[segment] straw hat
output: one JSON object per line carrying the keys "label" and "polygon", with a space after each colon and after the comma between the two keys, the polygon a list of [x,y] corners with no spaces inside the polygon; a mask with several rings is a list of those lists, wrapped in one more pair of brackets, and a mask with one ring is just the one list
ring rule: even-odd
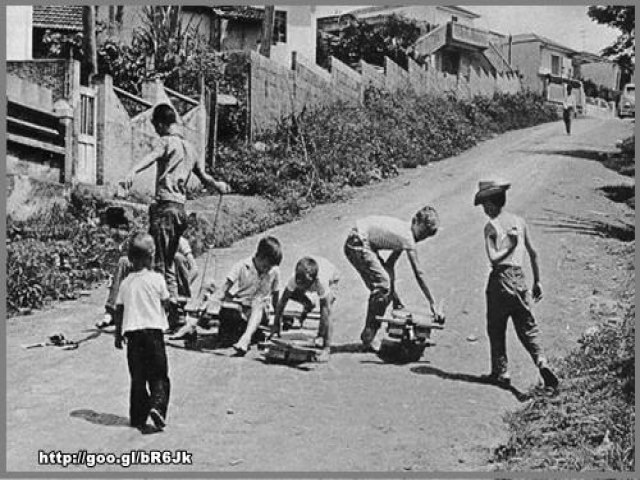
{"label": "straw hat", "polygon": [[479,205],[485,199],[497,193],[503,192],[509,189],[511,185],[510,183],[498,178],[495,178],[491,180],[483,180],[478,183],[478,191],[475,196],[474,205]]}

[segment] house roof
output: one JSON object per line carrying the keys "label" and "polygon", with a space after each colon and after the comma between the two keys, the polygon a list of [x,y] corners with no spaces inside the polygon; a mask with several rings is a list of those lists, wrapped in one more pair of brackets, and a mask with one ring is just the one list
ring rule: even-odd
{"label": "house roof", "polygon": [[33,12],[32,23],[34,27],[62,30],[82,31],[83,25],[82,6],[59,6],[33,5]]}
{"label": "house roof", "polygon": [[577,53],[574,57],[575,60],[584,63],[616,63],[611,60],[589,52],[583,51]]}
{"label": "house roof", "polygon": [[578,52],[544,36],[533,33],[528,33],[524,34],[518,34],[512,36],[512,44],[535,42],[539,42],[563,51],[570,54],[574,54]]}
{"label": "house roof", "polygon": [[[391,6],[374,6],[358,8],[354,9],[344,13],[352,15],[356,17],[369,17],[374,16],[383,15],[385,11],[399,8],[406,5],[393,5]],[[470,16],[474,18],[478,18],[481,16],[473,12],[464,8],[456,6],[438,6],[438,8],[445,8],[457,11],[463,14]]]}
{"label": "house roof", "polygon": [[265,17],[264,9],[248,6],[219,6],[213,7],[213,11],[222,18],[234,20],[252,21],[259,22],[263,21]]}

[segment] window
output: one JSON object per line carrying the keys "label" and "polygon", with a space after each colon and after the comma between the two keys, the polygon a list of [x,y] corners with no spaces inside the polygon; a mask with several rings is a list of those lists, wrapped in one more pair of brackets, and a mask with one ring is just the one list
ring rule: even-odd
{"label": "window", "polygon": [[452,16],[451,19],[452,22],[456,22],[458,21],[458,17],[456,16]]}
{"label": "window", "polygon": [[561,75],[561,60],[559,56],[555,55],[551,55],[551,74],[554,75]]}
{"label": "window", "polygon": [[287,43],[287,12],[280,11],[276,11],[274,17],[273,33],[272,38],[272,42],[275,46],[276,43]]}

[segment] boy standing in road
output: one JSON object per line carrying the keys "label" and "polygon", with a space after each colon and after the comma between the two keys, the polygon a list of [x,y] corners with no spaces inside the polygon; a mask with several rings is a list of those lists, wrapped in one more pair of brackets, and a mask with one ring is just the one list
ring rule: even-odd
{"label": "boy standing in road", "polygon": [[130,425],[143,431],[149,415],[159,430],[164,429],[170,393],[170,384],[163,332],[168,327],[165,311],[165,307],[169,299],[169,293],[162,275],[151,270],[155,247],[153,238],[148,233],[138,233],[132,238],[128,254],[133,269],[121,284],[116,301],[116,315],[115,348],[122,349],[123,339],[126,339],[128,365],[131,378],[130,403]]}
{"label": "boy standing in road", "polygon": [[511,317],[518,337],[538,368],[546,386],[555,390],[560,382],[550,368],[538,341],[539,329],[532,312],[531,294],[528,289],[523,269],[525,260],[525,254],[528,253],[533,273],[533,284],[532,295],[535,302],[542,300],[542,292],[537,253],[532,244],[524,219],[503,209],[506,202],[506,190],[510,189],[510,184],[502,180],[480,181],[473,205],[481,205],[489,220],[484,229],[486,251],[492,267],[486,291],[487,305],[487,329],[489,338],[491,355],[491,373],[484,379],[503,386],[510,386],[510,378],[507,372],[506,335],[507,320]]}
{"label": "boy standing in road", "polygon": [[[380,326],[377,316],[383,315],[390,302],[394,308],[404,308],[395,290],[395,264],[403,252],[406,252],[417,282],[424,295],[429,303],[435,322],[444,323],[444,316],[436,303],[427,285],[425,276],[420,266],[416,248],[416,243],[435,235],[439,225],[439,219],[436,210],[430,206],[426,206],[416,213],[410,223],[393,217],[383,216],[371,216],[360,219],[348,236],[343,249],[347,258],[360,274],[370,292],[365,325],[361,335],[364,350],[374,350],[372,343]],[[387,249],[391,252],[384,262],[379,252]]]}
{"label": "boy standing in road", "polygon": [[229,193],[230,189],[226,182],[217,181],[205,172],[203,159],[194,155],[178,128],[176,114],[172,107],[167,104],[159,104],[154,108],[151,121],[161,140],[153,151],[136,163],[122,183],[127,188],[131,188],[135,175],[156,164],[155,201],[149,208],[149,232],[153,237],[156,245],[155,262],[155,269],[164,275],[171,298],[170,305],[169,322],[171,329],[176,329],[178,320],[177,300],[178,296],[176,275],[174,269],[174,259],[180,238],[187,228],[187,220],[185,208],[187,186],[193,172],[203,184],[216,190],[220,193]]}
{"label": "boy standing in road", "polygon": [[315,306],[313,301],[306,295],[310,293],[316,293],[319,299],[320,313],[320,323],[315,344],[321,346],[322,350],[317,360],[321,362],[327,362],[329,358],[333,328],[333,305],[336,298],[335,289],[339,281],[339,273],[335,266],[325,258],[317,256],[301,258],[296,265],[294,274],[288,282],[281,298],[275,310],[275,316],[272,328],[272,334],[280,335],[282,315],[287,304],[290,299],[297,301],[303,305],[303,311],[300,319],[301,323]]}
{"label": "boy standing in road", "polygon": [[[174,266],[177,277],[177,285],[179,295],[191,298],[191,284],[197,276],[198,270],[189,242],[184,236],[180,236],[178,248],[174,258]],[[107,299],[105,303],[105,314],[103,319],[95,324],[97,328],[103,328],[114,324],[115,303],[121,282],[124,280],[131,270],[132,266],[127,254],[120,257],[109,288]],[[128,246],[128,240],[121,247],[121,251],[125,251]]]}

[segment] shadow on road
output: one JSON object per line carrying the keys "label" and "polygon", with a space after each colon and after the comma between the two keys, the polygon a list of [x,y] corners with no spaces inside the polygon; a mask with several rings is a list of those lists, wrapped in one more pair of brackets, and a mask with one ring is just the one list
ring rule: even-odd
{"label": "shadow on road", "polygon": [[631,177],[635,176],[635,155],[627,154],[623,152],[618,152],[578,149],[573,149],[571,150],[528,150],[526,153],[541,155],[559,155],[599,162],[607,168],[617,172],[619,174]]}
{"label": "shadow on road", "polygon": [[114,414],[100,413],[87,409],[83,409],[79,410],[75,410],[70,413],[70,416],[74,418],[81,418],[91,423],[106,426],[130,427],[129,420],[126,418]]}
{"label": "shadow on road", "polygon": [[606,186],[598,189],[603,192],[605,196],[614,202],[619,203],[625,203],[631,208],[635,209],[635,186],[631,185],[618,185],[614,186]]}
{"label": "shadow on road", "polygon": [[413,373],[424,375],[434,375],[448,380],[461,381],[472,383],[477,383],[495,386],[496,387],[511,392],[518,401],[524,402],[530,399],[531,395],[521,391],[511,385],[509,386],[501,386],[491,382],[481,376],[461,373],[455,373],[447,372],[431,366],[418,366],[410,369]]}
{"label": "shadow on road", "polygon": [[566,214],[562,212],[546,209],[551,214],[549,217],[536,219],[531,223],[544,227],[548,232],[555,233],[564,233],[571,232],[616,239],[625,242],[632,242],[635,238],[635,224],[626,222],[619,220],[619,225],[590,218],[581,218],[577,216]]}
{"label": "shadow on road", "polygon": [[355,343],[351,343],[340,345],[335,345],[331,346],[331,354],[349,353],[353,354],[354,353],[368,353],[363,350],[362,342]]}

